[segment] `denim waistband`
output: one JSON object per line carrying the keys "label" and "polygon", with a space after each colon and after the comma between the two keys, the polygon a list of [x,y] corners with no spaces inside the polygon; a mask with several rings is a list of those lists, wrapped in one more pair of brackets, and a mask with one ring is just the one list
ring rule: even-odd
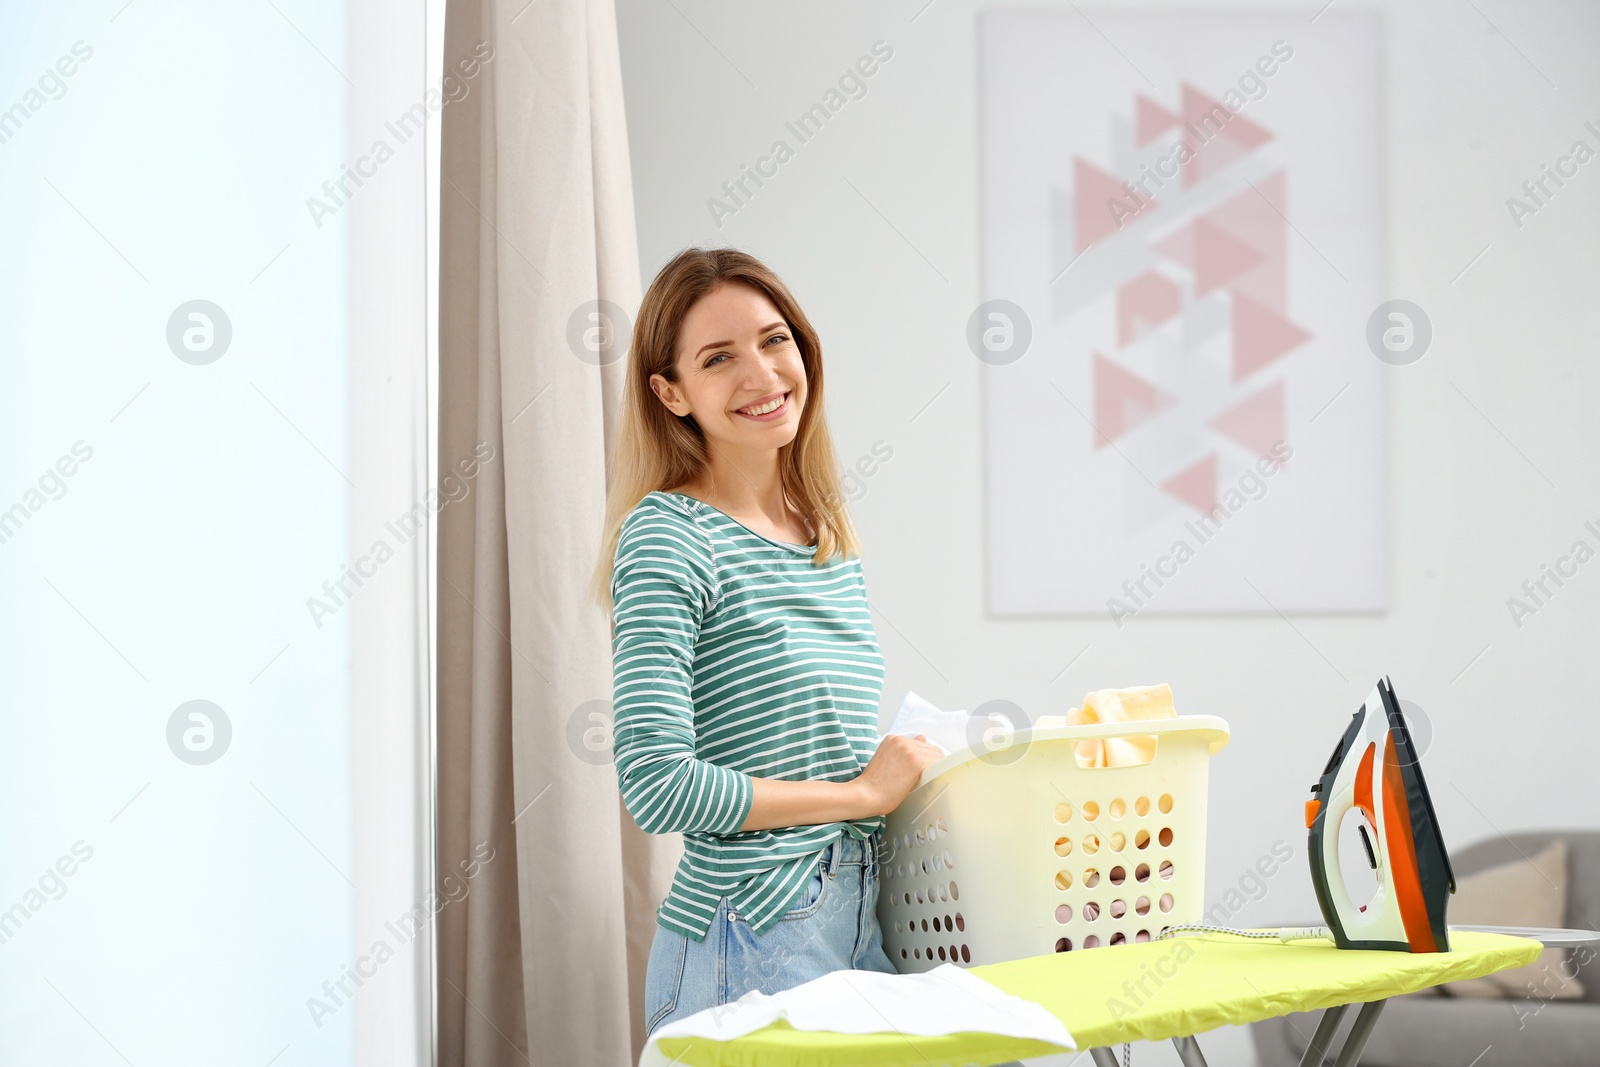
{"label": "denim waistband", "polygon": [[875,833],[865,839],[859,839],[843,830],[822,853],[823,869],[831,873],[843,866],[853,865],[865,867],[869,873],[875,873],[877,866],[877,846],[879,835]]}

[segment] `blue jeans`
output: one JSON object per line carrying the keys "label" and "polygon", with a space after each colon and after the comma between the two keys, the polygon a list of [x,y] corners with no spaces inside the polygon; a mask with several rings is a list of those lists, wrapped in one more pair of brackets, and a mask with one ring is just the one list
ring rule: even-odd
{"label": "blue jeans", "polygon": [[657,924],[647,967],[645,1001],[647,1034],[667,1022],[736,1000],[753,989],[771,995],[840,969],[858,969],[897,973],[884,950],[876,908],[879,891],[878,833],[863,841],[842,833],[821,855],[802,894],[765,935],[758,936],[723,896],[701,943]]}

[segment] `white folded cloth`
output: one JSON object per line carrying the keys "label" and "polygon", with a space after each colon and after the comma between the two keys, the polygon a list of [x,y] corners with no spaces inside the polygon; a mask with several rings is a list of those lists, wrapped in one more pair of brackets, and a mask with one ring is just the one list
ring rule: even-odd
{"label": "white folded cloth", "polygon": [[956,965],[946,963],[926,972],[902,975],[855,969],[838,970],[773,995],[753,991],[731,1003],[710,1008],[663,1025],[653,1032],[639,1060],[639,1067],[668,1067],[670,1062],[657,1046],[660,1038],[699,1037],[723,1042],[750,1033],[782,1017],[795,1029],[855,1034],[882,1033],[933,1035],[973,1032],[1037,1040],[1071,1051],[1078,1046],[1062,1022],[1039,1004],[1008,994]]}
{"label": "white folded cloth", "polygon": [[911,736],[921,733],[946,755],[970,746],[969,729],[970,713],[964,710],[948,712],[943,711],[908,690],[889,726],[880,733],[880,738],[892,734]]}

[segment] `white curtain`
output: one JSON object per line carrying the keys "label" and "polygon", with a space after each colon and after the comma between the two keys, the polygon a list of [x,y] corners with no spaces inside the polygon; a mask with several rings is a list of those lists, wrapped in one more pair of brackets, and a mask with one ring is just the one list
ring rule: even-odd
{"label": "white curtain", "polygon": [[642,991],[656,904],[666,891],[682,842],[642,835],[621,805],[613,766],[580,741],[592,710],[610,716],[610,622],[586,594],[601,532],[608,455],[619,405],[623,363],[581,359],[568,340],[573,313],[599,299],[635,313],[640,285],[614,8],[607,0],[448,0],[444,64],[493,49],[468,82],[469,92],[443,109],[440,293],[440,478],[475,467],[470,494],[439,513],[438,865],[441,876],[493,848],[473,875],[462,907],[446,906],[439,916],[439,1064],[551,1064],[611,1067],[636,1061],[642,1042]]}

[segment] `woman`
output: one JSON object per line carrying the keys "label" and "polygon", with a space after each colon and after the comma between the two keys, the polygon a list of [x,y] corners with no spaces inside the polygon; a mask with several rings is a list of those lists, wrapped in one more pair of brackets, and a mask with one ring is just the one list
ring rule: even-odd
{"label": "woman", "polygon": [[614,760],[624,803],[647,833],[683,833],[685,852],[657,916],[645,990],[645,1031],[757,990],[773,994],[839,968],[892,971],[875,914],[881,827],[941,752],[922,737],[876,737],[884,665],[870,620],[856,534],[844,507],[835,455],[824,418],[822,353],[817,335],[782,281],[755,258],[738,251],[689,249],[664,266],[643,298],[634,332],[595,597],[614,614]]}

